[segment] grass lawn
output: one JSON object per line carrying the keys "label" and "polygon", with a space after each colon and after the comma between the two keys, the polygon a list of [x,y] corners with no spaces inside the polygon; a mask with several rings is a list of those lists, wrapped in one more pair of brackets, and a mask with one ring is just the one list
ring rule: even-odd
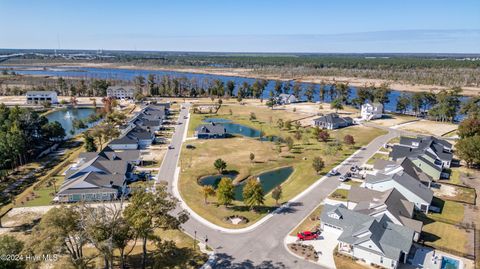
{"label": "grass lawn", "polygon": [[460,178],[461,174],[460,168],[456,167],[455,168],[451,168],[451,171],[450,176],[448,182],[449,183],[457,185],[464,185]]}
{"label": "grass lawn", "polygon": [[466,248],[466,244],[468,239],[468,235],[466,231],[453,225],[437,221],[435,221],[424,225],[422,231],[422,237],[428,245],[430,245],[433,247],[437,247],[449,249],[467,254],[470,252]]}
{"label": "grass lawn", "polygon": [[[441,212],[442,213],[429,213],[427,216],[432,219],[439,221],[440,221],[444,220],[448,222],[459,223],[463,221],[465,208],[464,210],[464,205],[461,203],[450,201],[443,201],[443,208]],[[435,198],[433,199],[437,199],[439,198]]]}
{"label": "grass lawn", "polygon": [[[29,197],[31,197],[26,201],[19,204],[24,207],[37,206],[42,206],[51,204],[55,190],[56,186],[56,192],[63,182],[64,178],[60,176],[56,176],[52,178],[52,183],[46,183],[40,184],[32,193]],[[55,181],[55,186],[52,184]]]}
{"label": "grass lawn", "polygon": [[445,200],[450,200],[458,202],[462,202],[470,204],[475,204],[475,202],[476,194],[475,189],[462,186],[459,185],[455,186],[448,186],[455,189],[454,194],[455,195],[446,195],[438,194],[439,197]]}
{"label": "grass lawn", "polygon": [[342,201],[347,201],[348,196],[349,192],[349,190],[345,189],[336,189],[335,191],[328,196],[328,198],[335,200]]}
{"label": "grass lawn", "polygon": [[400,142],[400,137],[396,137],[392,138],[392,139],[388,141],[388,144],[396,144]]}
{"label": "grass lawn", "polygon": [[[290,178],[282,184],[283,196],[280,202],[284,202],[292,198],[320,178],[324,174],[353,153],[361,146],[368,144],[374,138],[387,132],[380,129],[362,126],[353,126],[330,132],[331,141],[327,143],[319,142],[313,138],[310,129],[300,128],[302,135],[302,139],[294,141],[294,147],[290,152],[285,145],[281,145],[281,153],[274,142],[262,142],[255,139],[239,137],[226,139],[204,140],[194,140],[187,142],[197,147],[192,150],[182,149],[182,154],[180,159],[181,173],[179,184],[180,193],[189,206],[198,213],[215,224],[231,228],[241,228],[253,223],[275,207],[275,203],[270,194],[266,195],[265,205],[259,213],[247,210],[241,202],[235,202],[232,208],[217,206],[215,197],[209,198],[212,202],[205,205],[200,185],[196,181],[202,176],[216,174],[213,163],[217,158],[222,158],[227,164],[227,170],[238,172],[237,181],[262,172],[285,166],[292,166],[294,170]],[[294,119],[297,114],[281,110],[273,110],[261,107],[234,105],[223,105],[218,114],[209,116],[230,119],[237,123],[261,130],[267,135],[275,135],[285,138],[289,136],[293,138],[294,130],[279,129],[276,125],[277,119]],[[353,135],[357,144],[353,147],[342,146],[341,150],[325,150],[332,147],[333,139],[341,141],[346,134]],[[236,214],[242,215],[251,221],[247,224],[235,225],[224,222],[223,218]],[[312,159],[316,156],[321,156],[325,162],[325,168],[317,175],[312,166]],[[194,129],[207,114],[191,114],[189,132],[193,134]],[[253,121],[249,120],[250,111],[255,113],[257,120]],[[255,163],[251,162],[249,158],[250,152],[255,154]]]}
{"label": "grass lawn", "polygon": [[348,180],[344,182],[343,183],[347,185],[354,186],[359,186],[363,183],[360,181],[356,181],[349,179],[351,180]]}
{"label": "grass lawn", "polygon": [[359,263],[348,257],[347,257],[340,255],[334,255],[334,259],[335,265],[337,269],[362,269],[373,268],[365,264],[365,265]]}
{"label": "grass lawn", "polygon": [[84,151],[82,144],[79,145],[79,146],[69,149],[58,163],[51,167],[46,166],[44,173],[34,175],[38,177],[37,182],[15,197],[15,204],[10,203],[9,205],[2,207],[2,212],[10,207],[37,206],[50,205],[54,195],[51,195],[55,190],[53,183],[55,182],[57,192],[63,182],[64,178],[61,174],[66,170],[73,161],[77,159],[80,153]]}
{"label": "grass lawn", "polygon": [[320,224],[319,218],[321,213],[323,209],[323,205],[320,205],[314,209],[307,218],[304,219],[303,222],[298,225],[290,234],[290,235],[295,236],[300,232],[305,231],[312,231],[316,229]]}
{"label": "grass lawn", "polygon": [[388,160],[388,154],[376,153],[367,161],[367,164],[369,164],[373,165],[376,161],[376,160],[380,159],[384,160]]}

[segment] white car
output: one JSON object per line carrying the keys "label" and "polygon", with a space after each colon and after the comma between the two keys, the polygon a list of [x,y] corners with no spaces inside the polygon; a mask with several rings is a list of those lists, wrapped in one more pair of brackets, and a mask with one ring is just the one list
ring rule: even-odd
{"label": "white car", "polygon": [[327,177],[328,175],[329,177],[332,176],[336,176],[341,174],[335,169],[333,169],[327,173]]}

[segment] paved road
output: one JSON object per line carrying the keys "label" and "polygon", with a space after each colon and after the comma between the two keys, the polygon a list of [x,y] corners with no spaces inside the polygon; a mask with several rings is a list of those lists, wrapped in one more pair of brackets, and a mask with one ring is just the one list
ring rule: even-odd
{"label": "paved road", "polygon": [[[254,230],[240,234],[229,234],[209,228],[194,218],[190,219],[183,227],[190,234],[196,233],[199,240],[209,239],[208,243],[216,252],[219,259],[215,268],[319,268],[320,266],[297,258],[292,255],[284,248],[283,241],[286,235],[297,225],[331,192],[341,184],[336,176],[325,180],[289,207],[278,213]],[[184,116],[188,115],[187,109],[181,111],[179,117],[181,124],[177,126],[171,142],[175,149],[169,149],[165,156],[159,174],[158,180],[168,182],[170,192],[184,135],[188,128],[185,124]],[[347,162],[340,167],[339,171],[344,174],[351,165],[362,165],[384,144],[400,133],[390,129],[388,134],[377,138],[361,150]]]}

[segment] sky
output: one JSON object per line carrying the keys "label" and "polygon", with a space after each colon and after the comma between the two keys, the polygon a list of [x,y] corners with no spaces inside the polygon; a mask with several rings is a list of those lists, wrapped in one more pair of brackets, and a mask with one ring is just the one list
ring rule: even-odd
{"label": "sky", "polygon": [[0,48],[43,49],[91,49],[122,50],[187,51],[251,52],[371,53],[480,53],[480,0],[268,0],[162,0],[154,1],[138,0],[134,1],[114,0],[0,0]]}

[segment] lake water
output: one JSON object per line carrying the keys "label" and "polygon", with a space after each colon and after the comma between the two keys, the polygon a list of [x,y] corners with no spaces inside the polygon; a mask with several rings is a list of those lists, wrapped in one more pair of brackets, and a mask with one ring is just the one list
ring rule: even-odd
{"label": "lake water", "polygon": [[[173,77],[179,77],[194,78],[198,81],[200,85],[207,79],[218,79],[227,82],[229,79],[235,81],[236,85],[239,85],[245,81],[251,84],[256,80],[251,78],[205,74],[186,73],[173,71],[149,70],[124,69],[104,68],[78,67],[54,67],[32,66],[28,67],[22,66],[0,66],[0,69],[8,69],[13,68],[18,74],[41,75],[71,77],[76,77],[121,80],[130,80],[139,75],[146,77],[150,74],[154,74],[158,76],[162,76],[167,75]],[[408,95],[412,93],[392,90],[389,96],[389,102],[385,104],[385,111],[396,111],[397,100],[403,92]],[[265,100],[270,97],[270,92],[274,90],[274,82],[270,80],[262,96]],[[349,99],[355,98],[357,95],[357,89],[354,87],[350,87],[351,91]],[[318,90],[320,86],[317,86],[313,101],[320,101]],[[306,90],[308,83],[302,83],[302,88]],[[301,100],[306,100],[303,91],[301,94]],[[330,102],[331,101],[327,93],[326,102]],[[326,92],[328,93],[330,86],[326,85]],[[463,100],[463,101],[467,100],[467,96],[461,100]],[[238,86],[237,87],[234,92],[236,93]]]}
{"label": "lake water", "polygon": [[[262,173],[258,175],[264,194],[266,194],[273,190],[275,187],[281,184],[289,178],[293,171],[293,167],[286,167]],[[233,180],[238,174],[226,174],[224,175],[215,175],[203,177],[199,180],[199,185],[211,185],[217,188],[218,184],[223,177],[227,177]],[[245,182],[236,185],[234,189],[235,193],[235,200],[239,201],[243,201],[243,189]]]}
{"label": "lake water", "polygon": [[208,118],[203,121],[207,122],[211,122],[218,123],[224,126],[224,127],[229,134],[238,134],[244,136],[255,138],[259,138],[261,135],[261,131],[253,128],[247,127],[247,126],[231,122],[230,120],[217,118]]}
{"label": "lake water", "polygon": [[[60,109],[46,115],[46,118],[51,122],[58,121],[62,126],[65,130],[66,135],[69,136],[72,134],[70,132],[73,128],[73,120],[75,119],[82,120],[87,118],[91,115],[95,113],[95,108],[63,108],[65,109]],[[84,130],[76,129],[74,134],[77,134]]]}
{"label": "lake water", "polygon": [[228,134],[236,134],[248,137],[255,138],[260,138],[262,142],[263,141],[275,141],[279,138],[275,136],[263,136],[261,135],[261,131],[247,126],[236,123],[233,123],[231,120],[219,118],[207,118],[203,120],[205,121],[203,122],[212,122],[220,124],[222,124],[226,130]]}

